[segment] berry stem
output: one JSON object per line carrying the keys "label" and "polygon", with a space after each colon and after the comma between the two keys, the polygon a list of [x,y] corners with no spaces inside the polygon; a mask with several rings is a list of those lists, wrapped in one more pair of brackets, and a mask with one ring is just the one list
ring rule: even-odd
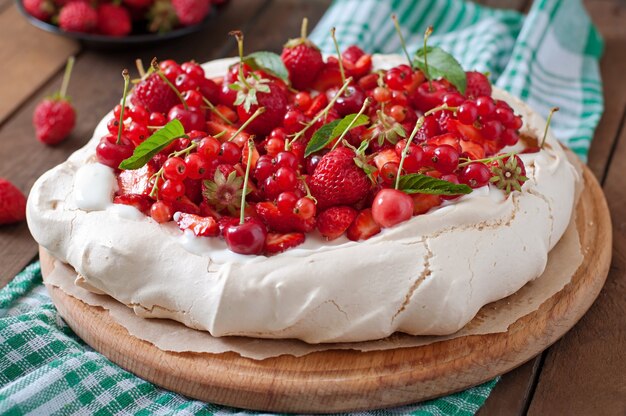
{"label": "berry stem", "polygon": [[398,19],[396,14],[395,13],[391,16],[394,23],[395,28],[400,40],[401,44],[401,46],[408,61],[410,67],[413,69],[413,65],[410,56],[407,49],[405,40],[400,27]]}
{"label": "berry stem", "polygon": [[302,39],[306,39],[307,37],[308,21],[308,17],[304,17],[302,21],[301,28],[301,37]]}
{"label": "berry stem", "polygon": [[425,116],[420,116],[416,123],[416,124],[410,135],[402,152],[401,157],[398,168],[398,172],[396,176],[395,184],[394,189],[399,189],[399,183],[404,162],[410,146],[419,129],[421,128],[425,120]]}
{"label": "berry stem", "polygon": [[170,82],[160,70],[158,66],[158,62],[156,58],[153,58],[152,63],[151,61],[151,66],[154,72],[173,90],[181,102],[185,110],[188,110],[188,106],[182,95],[178,89]]}
{"label": "berry stem", "polygon": [[489,158],[477,159],[471,160],[473,159],[466,159],[465,161],[458,164],[458,167],[464,167],[470,164],[475,162],[487,164],[488,163],[502,159],[508,158],[518,154],[516,153],[518,152],[510,152],[508,153],[499,155]]}
{"label": "berry stem", "polygon": [[427,55],[428,57],[427,44],[428,38],[429,38],[433,31],[433,27],[429,26],[426,30],[424,36],[424,43],[423,47],[424,51],[424,57],[425,75],[428,81],[429,87],[429,91],[432,92],[433,90],[432,82],[428,69]]}
{"label": "berry stem", "polygon": [[555,112],[559,111],[559,107],[553,107],[550,111],[550,112],[547,118],[546,125],[544,132],[543,138],[539,149],[543,149],[546,141],[549,127],[551,123],[552,118]]}
{"label": "berry stem", "polygon": [[120,114],[118,130],[116,144],[121,144],[121,139],[123,128],[124,113],[127,94],[128,87],[130,79],[128,69],[123,69],[122,74],[124,81],[124,88],[121,107]]}
{"label": "berry stem", "polygon": [[229,125],[233,126],[233,123],[218,110],[217,109],[207,98],[203,97],[203,101],[207,106],[211,112],[217,116]]}
{"label": "berry stem", "polygon": [[371,101],[369,97],[367,98],[366,98],[360,110],[346,128],[341,134],[333,146],[331,150],[334,150],[338,145],[338,144],[342,142],[344,137],[356,122],[357,120],[364,112],[369,105]]}
{"label": "berry stem", "polygon": [[184,154],[186,156],[194,149],[198,147],[198,143],[196,142],[192,142],[189,146],[184,149],[177,151],[174,152],[168,155],[168,158],[174,157],[178,157]]}
{"label": "berry stem", "polygon": [[136,67],[140,76],[141,80],[142,79],[146,76],[146,72],[144,67],[143,64],[142,60],[138,58],[138,59],[135,60]]}
{"label": "berry stem", "polygon": [[334,26],[332,29],[331,27],[331,36],[333,40],[337,55],[338,59],[338,63],[341,75],[342,81],[345,85],[346,80],[345,73],[343,66],[342,59],[338,43],[335,35],[336,29]]}
{"label": "berry stem", "polygon": [[240,62],[238,70],[238,78],[247,88],[252,89],[252,88],[246,80],[244,74],[243,70],[244,60],[244,51],[243,47],[244,45],[243,40],[244,42],[244,37],[243,33],[239,30],[235,30],[230,32],[229,31],[229,35],[234,36],[236,39],[238,47],[238,51]]}
{"label": "berry stem", "polygon": [[247,188],[251,166],[251,162],[254,149],[254,142],[252,138],[250,138],[247,143],[248,147],[248,156],[246,165],[246,169],[244,179],[242,197],[241,201],[240,214],[240,224],[244,224],[245,203],[246,203]]}
{"label": "berry stem", "polygon": [[349,85],[352,80],[351,76],[350,78],[346,79],[344,83],[341,88],[337,91],[336,95],[331,99],[327,106],[316,115],[310,122],[306,124],[304,128],[298,132],[294,134],[292,141],[286,140],[285,143],[285,150],[289,152],[291,145],[304,135],[308,129],[318,121],[322,116],[327,115],[330,110],[334,105],[336,101],[346,89]]}
{"label": "berry stem", "polygon": [[71,76],[71,75],[75,61],[74,55],[68,58],[65,70],[59,95],[60,99],[66,99],[67,90]]}
{"label": "berry stem", "polygon": [[232,141],[239,134],[251,123],[259,116],[265,112],[265,107],[259,107],[251,117],[243,123],[240,127],[228,140],[228,141]]}
{"label": "berry stem", "polygon": [[424,116],[428,116],[435,113],[439,111],[447,110],[450,111],[455,112],[457,111],[459,107],[451,107],[444,103],[443,105],[433,108],[424,113]]}

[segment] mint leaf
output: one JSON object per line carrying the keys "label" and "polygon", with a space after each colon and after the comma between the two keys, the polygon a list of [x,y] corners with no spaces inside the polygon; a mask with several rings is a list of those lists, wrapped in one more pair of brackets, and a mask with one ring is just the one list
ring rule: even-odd
{"label": "mint leaf", "polygon": [[468,194],[472,192],[472,189],[468,186],[464,184],[455,184],[451,182],[435,178],[422,174],[409,174],[407,175],[401,175],[399,182],[399,190],[400,190],[408,194],[420,193],[424,194],[445,195],[453,195]]}
{"label": "mint leaf", "polygon": [[289,84],[289,75],[287,69],[279,55],[271,52],[263,51],[259,51],[250,54],[243,58],[243,62],[250,66],[254,71],[259,69],[269,73],[281,79],[286,83]]}
{"label": "mint leaf", "polygon": [[350,114],[341,119],[335,120],[322,126],[321,128],[316,131],[309,142],[305,151],[305,157],[307,157],[311,154],[324,148],[335,138],[340,136],[349,126],[352,129],[369,123],[369,117],[364,115]]}
{"label": "mint leaf", "polygon": [[[431,80],[439,78],[444,78],[454,85],[458,89],[461,94],[465,94],[467,83],[466,74],[459,62],[450,54],[438,47],[433,47],[429,46],[425,48],[420,48],[415,54],[413,65],[423,71],[427,78]],[[427,69],[425,62],[426,54],[427,62]]]}
{"label": "mint leaf", "polygon": [[169,122],[134,149],[133,155],[120,163],[119,169],[132,170],[141,168],[158,153],[175,140],[185,136],[184,128],[179,120],[175,119]]}

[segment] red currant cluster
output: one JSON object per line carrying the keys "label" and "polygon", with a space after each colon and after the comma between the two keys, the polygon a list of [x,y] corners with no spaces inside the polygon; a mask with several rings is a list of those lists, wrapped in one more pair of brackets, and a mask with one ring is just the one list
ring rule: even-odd
{"label": "red currant cluster", "polygon": [[[518,189],[526,178],[523,164],[517,156],[499,154],[503,148],[517,143],[522,121],[504,101],[491,99],[491,86],[485,75],[467,71],[467,87],[463,95],[447,79],[427,79],[423,71],[404,64],[382,71],[372,71],[372,57],[353,45],[336,58],[323,59],[318,49],[304,35],[286,45],[280,60],[288,73],[288,79],[243,57],[243,36],[237,31],[241,61],[231,66],[223,78],[207,79],[201,67],[192,61],[179,65],[171,59],[153,67],[135,87],[130,106],[118,105],[107,125],[110,133],[102,138],[96,152],[99,161],[115,169],[134,154],[136,148],[171,120],[179,120],[186,134],[171,141],[139,169],[118,171],[119,190],[114,202],[133,205],[160,223],[175,219],[181,229],[206,237],[222,236],[232,251],[247,254],[274,254],[303,243],[306,234],[316,229],[329,240],[346,234],[352,241],[364,240],[415,215],[423,214],[444,201],[492,183],[508,192]],[[401,188],[407,179],[435,181],[445,193]],[[329,140],[310,150],[324,130]],[[331,134],[329,129],[343,127],[339,133]],[[358,117],[365,117],[366,121],[355,124]]]}

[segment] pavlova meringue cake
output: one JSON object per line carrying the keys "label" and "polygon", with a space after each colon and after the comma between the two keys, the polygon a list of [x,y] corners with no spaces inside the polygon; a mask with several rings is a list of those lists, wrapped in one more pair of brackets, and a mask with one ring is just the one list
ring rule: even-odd
{"label": "pavlova meringue cake", "polygon": [[[504,147],[497,154],[516,152],[525,167],[527,179],[519,190],[503,190],[491,183],[477,187],[467,194],[443,200],[427,212],[383,229],[361,241],[351,241],[344,234],[329,241],[319,230],[307,231],[303,243],[274,255],[234,253],[222,237],[199,236],[173,221],[158,222],[132,205],[112,202],[120,192],[117,170],[98,162],[96,147],[108,132],[107,123],[113,116],[111,112],[98,125],[91,140],[62,164],[45,173],[35,184],[28,199],[28,223],[34,238],[56,258],[73,266],[80,275],[77,283],[96,293],[105,293],[133,309],[137,315],[148,318],[170,318],[218,337],[234,335],[264,338],[295,338],[311,343],[354,342],[384,338],[398,331],[414,335],[441,335],[454,333],[468,323],[482,306],[512,294],[544,271],[549,251],[556,245],[569,223],[575,204],[575,187],[580,178],[559,143],[549,133],[542,148],[525,154],[522,142]],[[518,133],[541,141],[547,123],[522,102],[503,91],[494,88],[492,98],[506,102],[525,121]],[[211,61],[203,66],[207,78],[222,77],[237,59]],[[373,68],[386,70],[403,64],[400,56],[372,56]],[[343,202],[355,213],[371,206]]]}

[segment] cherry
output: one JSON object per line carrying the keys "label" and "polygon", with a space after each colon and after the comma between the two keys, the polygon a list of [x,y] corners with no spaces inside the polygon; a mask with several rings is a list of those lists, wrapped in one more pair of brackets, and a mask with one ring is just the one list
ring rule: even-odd
{"label": "cherry", "polygon": [[372,205],[372,216],[375,222],[382,227],[390,227],[407,220],[411,218],[413,214],[413,199],[408,195],[398,190],[386,188],[379,191],[374,198]]}
{"label": "cherry", "polygon": [[285,143],[285,141],[281,139],[277,138],[270,138],[266,141],[265,148],[265,149],[268,155],[273,156],[277,155],[280,152],[284,149]]}
{"label": "cherry", "polygon": [[96,156],[99,162],[114,169],[118,169],[118,167],[122,161],[132,156],[134,149],[130,141],[126,136],[122,135],[120,143],[117,145],[117,135],[108,134],[102,137],[96,148]]}
{"label": "cherry", "polygon": [[[425,82],[418,86],[413,97],[413,103],[416,108],[421,111],[424,112],[441,105],[443,102],[443,97],[447,91],[447,87],[442,82],[434,81],[430,83]],[[430,84],[432,84],[433,90],[430,89]]]}
{"label": "cherry", "polygon": [[183,100],[184,99],[188,106],[197,107],[197,108],[201,107],[204,103],[203,102],[203,97],[201,93],[197,91],[193,90],[188,90],[182,93]]}
{"label": "cherry", "polygon": [[204,97],[211,103],[218,103],[220,96],[220,87],[213,80],[205,78],[199,79],[199,90]]}
{"label": "cherry", "polygon": [[236,144],[232,142],[226,141],[221,144],[220,149],[218,156],[219,160],[223,163],[233,164],[233,165],[239,162],[241,158],[241,149]]}
{"label": "cherry", "polygon": [[163,173],[165,178],[175,180],[181,181],[186,178],[186,165],[182,158],[176,157],[169,157],[163,165]]}
{"label": "cherry", "polygon": [[224,82],[221,87],[219,91],[219,102],[224,105],[232,107],[237,97],[237,92],[229,88],[229,82]]}
{"label": "cherry", "polygon": [[307,220],[315,216],[316,212],[316,205],[311,198],[307,197],[302,197],[296,202],[295,207],[293,211],[297,216],[304,220]]}
{"label": "cherry", "polygon": [[243,254],[261,254],[264,248],[267,231],[264,225],[256,219],[248,217],[243,224],[232,224],[227,226],[223,231],[224,238],[230,250],[236,253]]}
{"label": "cherry", "polygon": [[210,165],[209,161],[197,153],[191,153],[186,157],[184,162],[186,167],[187,176],[192,179],[202,179],[206,177],[210,169]]}
{"label": "cherry", "polygon": [[150,208],[150,216],[158,223],[163,223],[167,222],[171,220],[173,215],[173,210],[170,205],[163,201],[156,201]]}
{"label": "cherry", "polygon": [[466,184],[472,188],[478,188],[487,185],[492,175],[490,168],[484,164],[479,162],[472,162],[463,168],[459,174],[458,178],[460,182]]}
{"label": "cherry", "polygon": [[[118,120],[120,119],[121,111],[122,108],[121,104],[119,104],[115,106],[113,112],[114,118]],[[127,118],[128,116],[129,108],[130,107],[126,106],[124,108],[124,114]]]}
{"label": "cherry", "polygon": [[284,213],[288,213],[292,212],[295,208],[297,201],[298,203],[298,198],[294,192],[283,192],[278,195],[276,202],[278,208],[280,212]]}
{"label": "cherry", "polygon": [[183,72],[181,68],[177,64],[165,68],[161,70],[163,74],[171,83],[175,83],[176,80],[179,75],[183,74]]}
{"label": "cherry", "polygon": [[444,144],[436,147],[433,151],[432,162],[435,169],[442,173],[447,174],[451,173],[457,169],[459,160],[459,152],[453,147],[449,145]]}
{"label": "cherry", "polygon": [[451,92],[444,95],[443,94],[442,102],[447,105],[451,107],[457,107],[461,105],[465,102],[465,98],[460,94],[456,92]]}
{"label": "cherry", "polygon": [[271,139],[274,138],[282,140],[286,140],[287,136],[285,131],[282,127],[278,127],[273,129],[270,133],[268,137]]}
{"label": "cherry", "polygon": [[[357,113],[361,108],[365,100],[366,96],[365,92],[358,86],[354,85],[349,85],[345,90],[341,96],[337,98],[334,107],[336,109],[340,116],[345,116],[349,114]],[[334,95],[337,93],[333,93],[333,97]]]}
{"label": "cherry", "polygon": [[298,169],[299,164],[297,156],[291,152],[287,151],[280,151],[276,156],[274,162],[277,167],[283,167],[290,168],[294,170]]}
{"label": "cherry", "polygon": [[210,160],[215,159],[218,155],[220,151],[220,142],[212,136],[207,136],[209,137],[202,138],[198,144],[197,153],[204,157],[205,159]]}
{"label": "cherry", "polygon": [[205,130],[205,119],[203,111],[199,108],[189,106],[186,110],[180,103],[171,108],[168,113],[168,119],[169,121],[177,119],[182,123],[185,131],[198,130]]}
{"label": "cherry", "polygon": [[315,154],[307,158],[305,163],[306,165],[306,172],[312,175],[323,156],[319,154]]}
{"label": "cherry", "polygon": [[277,198],[277,196],[283,191],[279,187],[276,179],[274,175],[271,175],[263,181],[262,190],[267,200],[273,200]]}
{"label": "cherry", "polygon": [[495,111],[495,115],[496,117],[500,122],[506,126],[512,125],[514,121],[515,116],[512,110],[502,107],[497,107]]}
{"label": "cherry", "polygon": [[205,75],[204,71],[200,65],[194,62],[184,62],[180,67],[184,72],[197,80],[203,79]]}
{"label": "cherry", "polygon": [[254,176],[259,182],[263,182],[268,178],[275,172],[276,168],[270,156],[264,155],[258,159],[254,172]]}
{"label": "cherry", "polygon": [[459,121],[463,124],[467,125],[471,125],[477,120],[478,116],[478,112],[477,105],[473,102],[468,100],[461,104],[458,109],[457,113],[457,117]]}
{"label": "cherry", "polygon": [[159,192],[159,196],[166,201],[174,201],[181,197],[185,194],[185,187],[182,181],[177,180],[167,179],[160,187]]}

